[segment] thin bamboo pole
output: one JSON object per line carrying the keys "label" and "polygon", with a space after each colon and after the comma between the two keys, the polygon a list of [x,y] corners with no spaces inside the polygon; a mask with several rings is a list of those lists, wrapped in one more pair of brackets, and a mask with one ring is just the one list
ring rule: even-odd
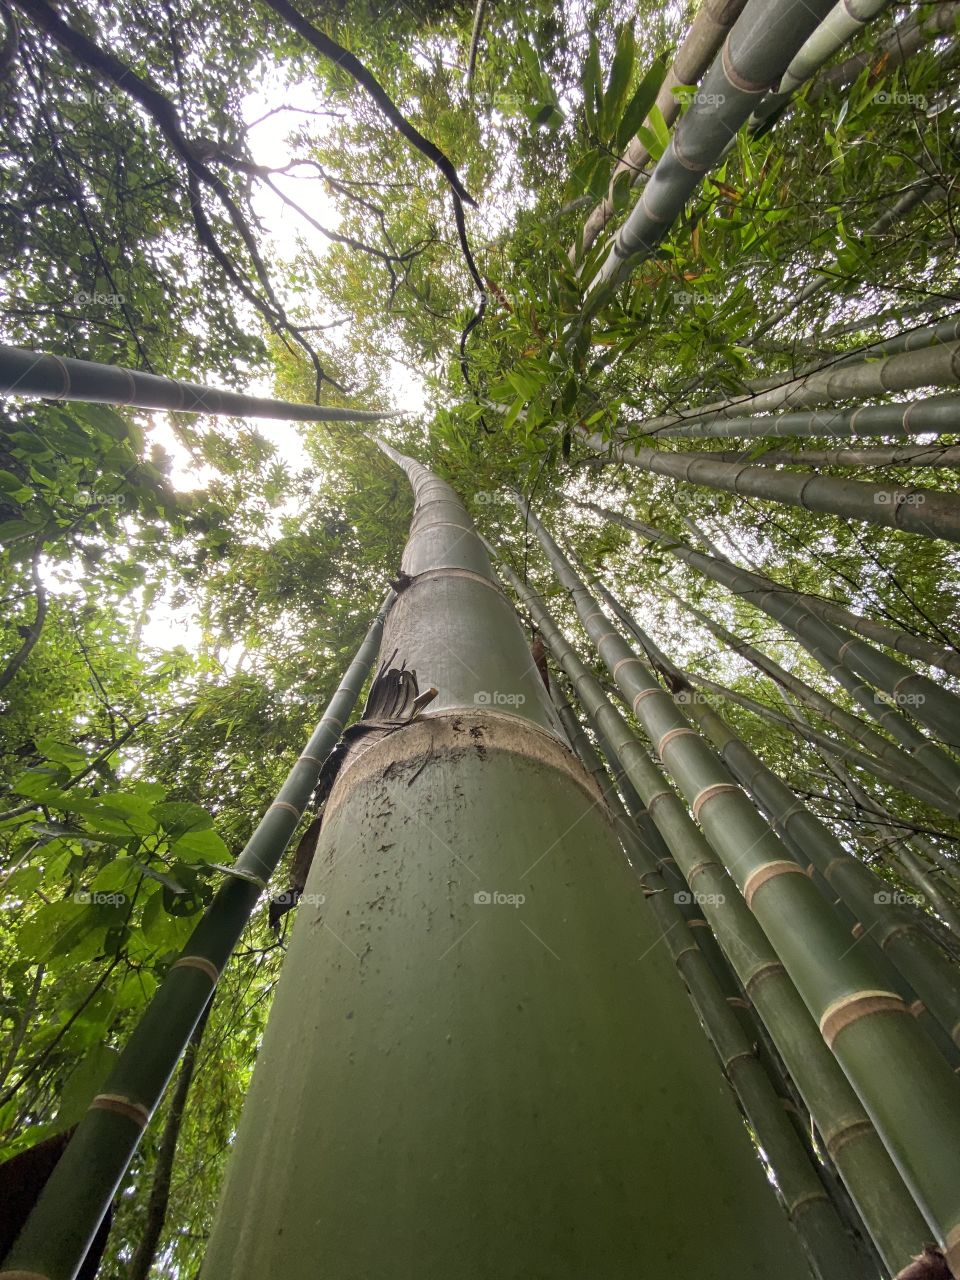
{"label": "thin bamboo pole", "polygon": [[668,851],[662,843],[656,852],[646,843],[628,817],[612,783],[569,702],[555,694],[559,715],[576,754],[602,790],[627,859],[636,873],[668,949],[738,1101],[773,1172],[775,1183],[790,1223],[796,1231],[816,1278],[844,1280],[868,1274],[771,1082],[741,1024],[718,985],[707,958],[692,935],[657,863]]}
{"label": "thin bamboo pole", "polygon": [[395,416],[388,413],[325,406],[300,404],[244,395],[230,390],[213,388],[111,365],[40,353],[0,344],[0,395],[123,405],[133,407],[202,414],[225,415],[296,421],[374,422]]}
{"label": "thin bamboo pole", "polygon": [[720,161],[729,144],[764,92],[763,87],[777,81],[798,49],[830,10],[829,0],[748,0],[703,80],[698,99],[679,120],[668,145],[653,170],[640,197],[614,239],[610,252],[596,276],[597,287],[615,287],[645,258],[652,253],[706,173]]}
{"label": "thin bamboo pole", "polygon": [[[788,465],[869,468],[894,466],[939,469],[954,469],[960,467],[960,446],[918,445],[908,446],[887,446],[835,449],[801,449],[797,450],[769,449],[759,455],[753,450],[749,451],[749,461],[763,465]],[[738,462],[748,459],[748,450],[723,450],[700,454],[719,461]]]}
{"label": "thin bamboo pole", "polygon": [[[651,433],[660,438],[692,439],[733,437],[740,439],[767,437],[821,438],[832,437],[906,437],[921,433],[951,434],[960,430],[960,395],[942,394],[909,402],[862,406],[854,409],[844,408],[779,413],[774,416],[753,416],[747,401],[738,402],[735,416],[709,414],[701,420],[693,419],[684,423],[653,427]],[[784,385],[781,378],[776,385]]]}
{"label": "thin bamboo pole", "polygon": [[[884,779],[899,778],[898,786],[926,804],[931,804],[954,818],[960,818],[960,799],[943,790],[931,779],[932,786],[913,777],[915,763],[908,754],[857,717],[851,714],[750,644],[740,639],[719,623],[666,587],[662,587],[664,593],[703,624],[714,636],[748,661],[771,679],[856,742],[886,767]],[[836,750],[843,749],[836,743]]]}
{"label": "thin bamboo pole", "polygon": [[787,407],[810,408],[846,400],[863,400],[875,396],[933,386],[952,386],[960,382],[960,342],[932,346],[913,351],[902,351],[879,359],[831,367],[782,382],[778,386],[747,396],[737,396],[647,419],[637,426],[645,435],[693,422],[714,426],[725,419],[751,417]]}
{"label": "thin bamboo pole", "polygon": [[580,504],[612,521],[641,534],[767,613],[794,635],[834,679],[844,686],[873,719],[889,730],[950,795],[960,794],[960,766],[937,742],[925,737],[895,708],[908,705],[913,716],[949,744],[960,744],[960,697],[883,654],[872,645],[821,619],[800,596],[779,589],[771,590],[762,576],[738,568],[729,562],[697,552],[673,535],[666,535],[641,522],[593,504]]}
{"label": "thin bamboo pole", "polygon": [[[609,622],[538,518],[519,497],[516,504],[535,532],[564,589],[569,591],[583,626],[691,808],[711,844],[730,871],[872,1119],[925,1216],[954,1264],[960,1265],[960,1080],[917,1026],[900,996],[884,988],[872,966],[852,949],[842,927],[809,878],[785,852],[780,841],[707,745]],[[885,1072],[877,1073],[877,1060],[886,1062]],[[956,1148],[948,1156],[944,1144]]]}
{"label": "thin bamboo pole", "polygon": [[931,538],[960,542],[960,498],[950,492],[889,483],[876,484],[807,471],[782,471],[746,463],[719,461],[715,456],[694,451],[674,452],[645,446],[608,443],[598,434],[587,435],[586,444],[620,463],[696,485],[811,511],[823,512],[887,528],[903,530]]}
{"label": "thin bamboo pole", "polygon": [[102,1090],[80,1122],[0,1272],[0,1280],[73,1280],[138,1146],[140,1137],[151,1117],[255,905],[288,844],[315,789],[324,762],[337,743],[372,665],[395,593],[390,591],[304,750],[291,769],[274,803],[268,808],[127,1042]]}
{"label": "thin bamboo pole", "polygon": [[586,711],[597,720],[683,874],[744,989],[763,1020],[824,1137],[825,1145],[889,1271],[895,1274],[916,1252],[929,1231],[882,1145],[873,1126],[756,919],[675,792],[556,625],[542,599],[500,559],[499,570],[534,621],[554,659],[572,683]]}

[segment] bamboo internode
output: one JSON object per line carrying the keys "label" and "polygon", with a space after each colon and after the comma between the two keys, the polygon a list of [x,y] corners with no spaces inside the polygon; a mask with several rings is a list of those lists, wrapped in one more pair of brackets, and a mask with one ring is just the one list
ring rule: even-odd
{"label": "bamboo internode", "polygon": [[308,405],[250,396],[224,389],[213,388],[125,368],[0,345],[0,395],[112,404],[140,408],[207,414],[312,422],[372,422],[390,418],[393,414],[328,406]]}

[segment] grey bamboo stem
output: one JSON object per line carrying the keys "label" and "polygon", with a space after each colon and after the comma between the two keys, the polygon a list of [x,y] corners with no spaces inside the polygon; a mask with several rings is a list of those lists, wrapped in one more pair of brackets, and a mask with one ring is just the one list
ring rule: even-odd
{"label": "grey bamboo stem", "polygon": [[614,287],[655,249],[707,172],[719,163],[730,142],[762,96],[764,88],[781,77],[795,54],[830,9],[829,0],[802,3],[795,0],[748,0],[702,82],[702,93],[675,126],[670,142],[654,168],[642,194],[613,241],[613,245],[595,280],[599,287]]}
{"label": "grey bamboo stem", "polygon": [[[731,26],[743,8],[745,0],[708,0],[698,10],[687,34],[677,51],[659,92],[655,104],[669,129],[680,113],[682,103],[673,89],[697,85],[709,67]],[[592,209],[584,224],[578,243],[571,247],[568,255],[572,263],[587,253],[595,242],[614,212],[613,194],[614,184],[621,175],[630,173],[630,185],[636,185],[640,174],[651,158],[649,151],[639,137],[634,137],[613,169],[608,195]]]}
{"label": "grey bamboo stem", "polygon": [[858,407],[781,413],[773,416],[746,416],[750,412],[746,402],[738,402],[737,413],[745,416],[722,417],[708,416],[703,421],[693,420],[682,424],[653,429],[658,438],[694,439],[783,437],[800,438],[908,437],[921,433],[953,433],[960,411],[960,396],[951,394],[915,399],[908,403],[893,403]]}
{"label": "grey bamboo stem", "polygon": [[812,511],[823,512],[887,528],[903,530],[931,538],[960,542],[960,498],[949,492],[896,484],[875,484],[812,472],[780,471],[767,466],[721,461],[709,455],[696,452],[670,452],[645,446],[609,444],[598,434],[587,435],[586,444],[620,463],[696,485]]}
{"label": "grey bamboo stem", "polygon": [[213,388],[133,370],[117,365],[107,365],[0,345],[0,395],[6,395],[83,402],[93,402],[191,413],[316,422],[373,422],[392,417],[390,413],[301,404],[250,396],[224,389]]}
{"label": "grey bamboo stem", "polygon": [[[939,469],[954,469],[960,467],[960,446],[918,445],[908,446],[884,446],[837,449],[804,449],[796,450],[770,449],[759,455],[751,452],[749,461],[762,465],[787,465],[868,468],[894,466]],[[737,462],[747,460],[747,452],[743,450],[722,450],[700,455],[720,461]]]}
{"label": "grey bamboo stem", "polygon": [[29,1275],[51,1280],[73,1280],[137,1148],[142,1133],[150,1119],[263,889],[285,850],[316,787],[321,768],[338,741],[378,650],[384,619],[394,599],[390,591],[301,756],[294,763],[274,803],[267,810],[130,1037],[110,1075],[74,1133],[0,1273],[0,1280],[20,1280]]}
{"label": "grey bamboo stem", "polygon": [[749,417],[787,408],[811,408],[846,400],[858,400],[930,386],[950,387],[960,382],[960,343],[955,342],[891,354],[880,359],[836,366],[785,381],[776,386],[749,396],[739,396],[647,419],[637,426],[646,435],[695,422],[701,427],[714,426],[726,419]]}

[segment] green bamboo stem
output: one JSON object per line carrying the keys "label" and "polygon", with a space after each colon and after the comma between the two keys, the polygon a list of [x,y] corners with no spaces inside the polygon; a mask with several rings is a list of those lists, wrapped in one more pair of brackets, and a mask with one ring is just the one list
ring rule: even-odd
{"label": "green bamboo stem", "polygon": [[28,1221],[0,1271],[3,1280],[73,1280],[130,1163],[145,1128],[267,882],[283,854],[314,791],[325,759],[337,744],[377,652],[385,618],[395,599],[390,591],[303,752],[292,767],[273,804],[268,808],[130,1037],[108,1079],[81,1122],[45,1186]]}
{"label": "green bamboo stem", "polygon": [[[922,1211],[954,1263],[960,1264],[960,1080],[916,1024],[900,996],[886,988],[866,957],[853,950],[839,921],[747,797],[731,779],[727,769],[616,632],[537,517],[517,499],[563,587],[570,592],[580,620],[714,848],[728,868],[872,1119]],[[883,1074],[877,1072],[878,1060],[887,1064]],[[945,1144],[956,1149],[946,1155]]]}
{"label": "green bamboo stem", "polygon": [[[331,791],[303,900],[324,895],[322,910],[300,908],[237,1135],[204,1267],[204,1280],[313,1280],[317,1274],[399,1280],[418,1275],[484,1280],[493,1275],[633,1278],[647,1253],[675,1257],[680,1272],[769,1275],[781,1252],[790,1280],[806,1275],[801,1253],[767,1185],[723,1080],[627,867],[596,788],[570,751],[513,608],[498,586],[467,513],[452,489],[418,463],[381,444],[384,454],[406,472],[414,491],[414,517],[401,565],[402,589],[384,630],[381,654],[439,691],[425,714],[389,732],[354,740]],[[687,1230],[689,1204],[709,1229]]]}
{"label": "green bamboo stem", "polygon": [[296,421],[373,422],[393,417],[388,413],[325,406],[300,404],[246,395],[229,390],[209,387],[137,371],[117,365],[108,365],[0,345],[0,394],[46,399],[101,403],[202,414],[224,415]]}
{"label": "green bamboo stem", "polygon": [[870,1259],[870,1273],[876,1275],[882,1264],[847,1189],[839,1177],[800,1093],[767,1029],[730,966],[710,926],[635,789],[629,781],[619,760],[595,717],[584,709],[584,714],[621,792],[628,811],[647,853],[672,893],[690,932],[708,963],[720,990],[762,1065],[798,1139],[820,1175],[836,1210],[846,1224],[859,1252]]}
{"label": "green bamboo stem", "polygon": [[653,252],[707,172],[719,163],[736,132],[745,123],[764,90],[753,86],[766,86],[776,81],[821,19],[830,11],[829,0],[803,4],[792,0],[748,0],[703,80],[701,98],[680,118],[666,149],[655,166],[636,204],[613,240],[612,247],[596,278],[598,287],[615,287],[643,260]]}
{"label": "green bamboo stem", "polygon": [[[767,437],[817,438],[898,437],[908,438],[921,433],[953,434],[956,430],[960,405],[960,395],[943,394],[904,402],[846,408],[785,412],[772,415],[751,416],[747,401],[740,403],[735,417],[707,415],[704,419],[655,428],[658,439],[712,439],[729,437],[748,439]],[[783,385],[782,376],[776,385]]]}
{"label": "green bamboo stem", "polygon": [[[705,733],[731,771],[784,836],[789,836],[794,847],[804,851],[829,885],[859,920],[854,937],[870,937],[898,970],[956,1046],[960,1046],[960,973],[925,930],[920,916],[898,902],[889,885],[848,852],[828,827],[822,823],[704,700],[693,698],[684,700],[684,709]],[[914,1017],[921,1011],[912,1007]]]}
{"label": "green bamboo stem", "polygon": [[658,865],[658,860],[630,821],[612,783],[570,704],[562,698],[556,699],[560,719],[578,757],[602,791],[628,860],[635,871],[668,949],[733,1090],[772,1169],[786,1215],[796,1231],[816,1278],[843,1280],[868,1275],[786,1111],[741,1024],[721,990],[708,961],[694,939]]}
{"label": "green bamboo stem", "polygon": [[835,366],[781,382],[778,386],[746,396],[737,396],[647,419],[641,424],[643,434],[653,434],[693,422],[714,426],[726,419],[749,417],[785,408],[810,408],[846,400],[862,401],[871,397],[932,386],[948,387],[960,383],[960,343],[953,342],[911,351],[898,352],[880,359]]}
{"label": "green bamboo stem", "polygon": [[[933,879],[926,863],[956,879],[958,875],[957,863],[946,858],[937,847],[917,833],[894,835],[892,845],[899,850],[899,860],[894,859],[894,869],[915,885],[924,901],[928,902],[940,917],[948,932],[941,940],[958,959],[954,938],[949,938],[949,931],[960,937],[960,912],[946,885],[942,886]],[[894,817],[886,805],[875,796],[867,792],[849,773],[846,760],[829,741],[820,742],[813,735],[808,739],[813,743],[827,766],[848,790],[861,811],[863,822],[869,824],[873,813],[888,825]],[[785,692],[780,692],[790,718],[786,723],[803,736],[810,727],[806,717]],[[757,713],[768,718],[766,707],[757,703]],[[891,848],[891,838],[886,835],[883,839],[885,849]]]}
{"label": "green bamboo stem", "polygon": [[[765,704],[747,695],[704,677],[691,673],[689,679],[698,687],[713,693],[797,734],[820,751],[845,764],[852,764],[891,786],[901,790],[907,790],[905,781],[900,773],[853,747],[844,747],[813,727],[805,719],[802,724],[781,715]],[[930,804],[934,803],[934,796],[924,797],[922,786],[912,786],[909,792]],[[957,866],[941,857],[938,862],[953,874],[957,874]]]}
{"label": "green bamboo stem", "polygon": [[770,590],[764,577],[738,568],[730,563],[695,551],[672,535],[665,535],[643,523],[589,503],[581,505],[626,528],[633,529],[762,610],[792,632],[832,677],[845,687],[875,721],[888,730],[951,795],[960,793],[960,765],[936,742],[923,736],[895,707],[908,704],[912,714],[950,745],[960,744],[960,697],[881,653],[877,648],[820,618],[800,596],[780,589]]}
{"label": "green bamboo stem", "polygon": [[[924,772],[931,785],[916,781],[913,775],[915,764],[909,755],[870,726],[835,703],[752,645],[740,638],[667,587],[661,587],[665,594],[704,625],[715,637],[800,701],[803,705],[816,712],[886,766],[885,780],[897,779],[896,786],[955,818],[960,817],[960,802],[936,784],[936,780]],[[865,766],[872,769],[873,761],[867,761]]]}
{"label": "green bamboo stem", "polygon": [[960,543],[960,499],[950,492],[896,484],[878,484],[806,471],[780,470],[744,463],[719,461],[712,455],[691,451],[675,452],[638,445],[607,444],[599,434],[587,435],[587,444],[622,464],[696,485],[811,511],[823,512],[879,526],[911,532],[922,536]]}
{"label": "green bamboo stem", "polygon": [[760,926],[685,807],[554,622],[543,600],[501,560],[498,568],[539,629],[552,656],[571,681],[584,708],[602,730],[684,876],[738,978],[759,1013],[824,1138],[825,1145],[890,1273],[896,1273],[916,1252],[929,1231],[866,1114]]}

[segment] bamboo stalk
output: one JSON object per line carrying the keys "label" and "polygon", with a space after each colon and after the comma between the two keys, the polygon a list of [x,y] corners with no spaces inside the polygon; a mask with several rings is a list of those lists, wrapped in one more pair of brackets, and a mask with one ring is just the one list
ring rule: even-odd
{"label": "bamboo stalk", "polygon": [[839,840],[703,699],[695,696],[683,698],[683,707],[710,740],[726,764],[783,835],[791,837],[794,846],[804,851],[829,885],[849,907],[858,921],[854,938],[871,937],[899,971],[956,1046],[960,1046],[960,974],[923,927],[921,917],[899,902],[887,883],[846,850]]}
{"label": "bamboo stalk", "polygon": [[922,780],[914,786],[914,762],[908,754],[857,717],[848,712],[750,644],[744,641],[668,588],[663,588],[666,594],[685,610],[698,619],[713,635],[798,699],[856,742],[887,767],[886,778],[899,778],[898,786],[926,804],[932,804],[953,818],[960,818],[960,803],[946,792],[924,784]]}
{"label": "bamboo stalk", "polygon": [[[915,400],[908,403],[895,403],[848,408],[782,413],[772,416],[708,416],[702,421],[692,420],[683,424],[654,428],[657,438],[695,439],[732,437],[742,439],[769,437],[791,437],[795,438],[909,436],[921,433],[951,434],[960,431],[960,395],[945,394]],[[750,415],[749,402],[738,402],[738,413]],[[776,385],[784,385],[781,378]]]}
{"label": "bamboo stalk", "polygon": [[390,591],[301,756],[294,763],[274,803],[267,810],[130,1037],[108,1079],[74,1133],[0,1273],[0,1278],[41,1277],[45,1280],[73,1280],[137,1148],[142,1133],[150,1119],[263,889],[285,850],[315,789],[323,763],[338,741],[376,654],[385,618],[394,598]]}
{"label": "bamboo stalk", "polygon": [[628,817],[612,783],[569,702],[555,694],[559,715],[576,754],[602,790],[625,854],[636,873],[668,949],[738,1101],[772,1169],[785,1212],[803,1246],[814,1275],[821,1280],[845,1280],[868,1275],[816,1171],[745,1031],[722,991],[704,953],[692,936],[674,896],[670,893],[659,864],[669,852],[660,839],[656,851],[646,843]]}
{"label": "bamboo stalk", "polygon": [[[519,498],[517,504],[536,534],[564,589],[570,592],[582,624],[714,848],[729,869],[870,1116],[929,1223],[954,1264],[960,1265],[960,1080],[915,1023],[901,997],[887,989],[866,959],[852,950],[844,930],[811,881],[785,852],[779,839],[730,776],[725,767],[611,625],[538,518]],[[907,1088],[890,1080],[900,1072]],[[886,1061],[883,1075],[877,1073],[877,1060]],[[945,1144],[956,1148],[945,1159]]]}
{"label": "bamboo stalk", "polygon": [[813,77],[835,52],[856,35],[887,6],[890,0],[840,0],[797,52],[784,73],[776,90],[769,93],[759,103],[749,121],[749,126],[754,132],[766,121],[782,110],[802,85]]}
{"label": "bamboo stalk", "polygon": [[587,443],[599,452],[606,451],[617,462],[696,485],[812,511],[819,511],[880,526],[902,530],[928,537],[960,542],[960,501],[954,493],[899,484],[874,484],[807,471],[776,471],[764,466],[720,461],[713,456],[693,451],[678,453],[637,445],[607,444],[599,434],[587,435]]}
{"label": "bamboo stalk", "polygon": [[960,343],[954,342],[898,352],[878,359],[830,367],[784,381],[774,387],[746,396],[737,396],[647,419],[641,425],[643,434],[652,434],[694,422],[701,427],[714,426],[726,419],[749,417],[788,407],[812,408],[845,400],[857,400],[930,386],[952,386],[960,382]]}
{"label": "bamboo stalk", "polygon": [[124,367],[38,353],[0,344],[0,394],[57,400],[101,403],[202,414],[225,415],[296,421],[372,422],[390,418],[393,414],[326,406],[300,404],[244,395],[230,390],[213,388],[129,369]]}
{"label": "bamboo stalk", "polygon": [[929,1230],[882,1145],[873,1126],[756,919],[675,792],[607,698],[600,685],[555,624],[542,599],[501,559],[498,569],[534,621],[554,659],[572,683],[583,706],[602,729],[688,883],[730,963],[772,1037],[825,1140],[825,1145],[889,1271],[894,1274],[916,1251]]}
{"label": "bamboo stalk", "polygon": [[895,707],[909,704],[912,714],[950,744],[960,741],[960,727],[957,720],[960,697],[883,654],[873,646],[819,617],[800,596],[768,588],[765,578],[696,551],[672,535],[665,535],[641,522],[592,504],[580,504],[609,520],[636,531],[758,607],[795,635],[831,676],[841,683],[875,720],[889,730],[950,795],[960,794],[960,766],[938,743],[922,735]]}
{"label": "bamboo stalk", "polygon": [[[673,124],[680,112],[682,102],[673,90],[682,87],[697,85],[709,67],[732,25],[744,7],[745,0],[707,0],[698,10],[684,39],[677,51],[654,103],[668,128]],[[567,251],[572,264],[586,254],[595,242],[614,212],[613,193],[615,181],[623,174],[629,172],[631,185],[635,185],[651,157],[646,146],[639,137],[634,137],[612,172],[607,196],[592,209],[584,224],[578,242]]]}
{"label": "bamboo stalk", "polygon": [[[672,1257],[681,1273],[767,1274],[782,1261],[791,1280],[807,1274],[800,1251],[771,1194],[728,1092],[633,880],[595,787],[569,750],[513,608],[500,589],[463,505],[450,487],[415,461],[379,444],[412,482],[414,513],[397,602],[385,626],[381,654],[439,691],[425,714],[376,738],[354,738],[331,792],[304,897],[324,895],[322,908],[299,911],[238,1131],[204,1267],[205,1280],[314,1280],[316,1274],[401,1280],[417,1275],[483,1280],[494,1275],[631,1278],[647,1253]],[[709,1229],[687,1230],[689,1204]],[[648,951],[641,970],[628,962],[635,950]]]}
{"label": "bamboo stalk", "polygon": [[[760,465],[785,465],[867,468],[894,466],[923,468],[952,469],[960,467],[960,446],[917,445],[899,447],[886,445],[873,447],[837,449],[803,449],[797,450],[769,449],[760,454],[750,453],[749,460]],[[725,462],[738,462],[747,460],[747,450],[724,450],[701,454],[701,456]]]}
{"label": "bamboo stalk", "polygon": [[[821,370],[827,366],[834,368],[841,364],[853,363],[906,351],[918,349],[937,343],[951,342],[960,339],[960,318],[952,316],[871,343],[854,351],[842,353],[826,361],[822,359],[795,370],[792,376],[796,377]],[[764,390],[783,382],[783,374],[774,374],[766,377],[749,380],[745,385],[746,389],[752,392]]]}
{"label": "bamboo stalk", "polygon": [[814,0],[813,4],[796,0],[748,0],[704,78],[698,99],[679,120],[667,147],[654,168],[638,200],[615,237],[610,252],[596,276],[596,288],[615,287],[658,246],[704,175],[717,164],[768,86],[782,75],[797,50],[829,11],[829,0]]}

